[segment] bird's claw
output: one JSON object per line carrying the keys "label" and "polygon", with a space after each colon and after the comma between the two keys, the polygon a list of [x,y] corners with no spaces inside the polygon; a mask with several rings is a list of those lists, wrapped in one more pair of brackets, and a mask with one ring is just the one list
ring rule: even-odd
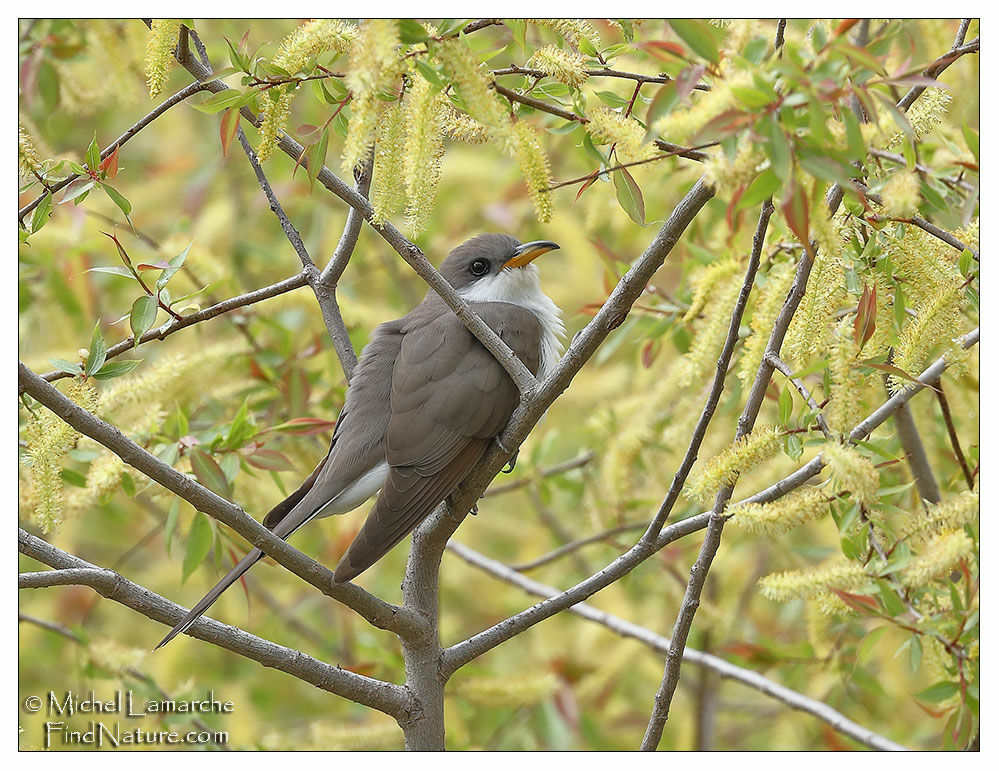
{"label": "bird's claw", "polygon": [[475,516],[478,514],[478,508],[477,503],[473,504],[469,512],[470,515]]}
{"label": "bird's claw", "polygon": [[513,472],[515,468],[519,453],[519,449],[513,453],[506,466],[502,469],[502,473],[508,474]]}

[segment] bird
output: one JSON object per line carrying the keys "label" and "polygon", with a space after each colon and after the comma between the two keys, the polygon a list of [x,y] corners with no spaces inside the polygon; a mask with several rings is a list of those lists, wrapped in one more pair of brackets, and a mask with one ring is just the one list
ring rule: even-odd
{"label": "bird", "polygon": [[[347,513],[377,494],[373,508],[334,571],[334,583],[349,582],[391,550],[458,487],[506,425],[518,403],[519,391],[509,374],[432,288],[420,304],[405,316],[376,326],[351,377],[326,456],[298,489],[268,512],[262,524],[284,540],[316,518]],[[553,370],[561,354],[565,332],[560,309],[542,290],[535,258],[560,246],[552,241],[522,242],[508,234],[484,233],[454,248],[441,264],[440,273],[473,310],[505,342],[533,375],[542,380]],[[185,631],[235,582],[264,556],[255,546],[219,581],[155,647],[160,648]]]}

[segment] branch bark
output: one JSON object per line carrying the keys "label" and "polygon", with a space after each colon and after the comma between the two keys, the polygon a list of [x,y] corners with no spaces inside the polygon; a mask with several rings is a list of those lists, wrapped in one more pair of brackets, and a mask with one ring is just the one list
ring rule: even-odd
{"label": "branch bark", "polygon": [[[407,718],[412,705],[409,695],[403,687],[370,678],[326,664],[295,649],[287,648],[223,623],[202,616],[187,633],[270,667],[283,671],[316,687],[381,711],[401,721]],[[126,606],[155,621],[172,626],[185,615],[186,609],[110,570],[96,566],[61,550],[19,528],[19,552],[57,569],[46,573],[29,573],[19,578],[19,589],[72,584],[89,586],[106,598]]]}
{"label": "branch bark", "polygon": [[130,440],[116,428],[98,418],[73,402],[19,362],[19,387],[77,430],[93,439],[116,454],[126,463],[187,501],[196,508],[230,527],[285,567],[330,597],[352,608],[373,625],[404,637],[419,633],[425,624],[412,612],[385,602],[353,584],[334,584],[332,572],[294,548],[250,517],[238,506],[222,498],[157,458]]}
{"label": "branch bark", "polygon": [[[754,689],[792,708],[812,715],[841,733],[872,749],[881,750],[905,750],[906,748],[854,722],[830,706],[784,686],[757,673],[730,663],[709,653],[687,647],[683,652],[684,661],[714,672],[722,677]],[[469,564],[507,583],[539,597],[552,598],[559,594],[558,590],[522,575],[515,569],[489,558],[461,543],[451,540],[447,549]],[[637,640],[658,652],[665,654],[669,647],[669,639],[646,628],[584,603],[579,603],[568,609],[573,614],[606,627],[620,636]]]}

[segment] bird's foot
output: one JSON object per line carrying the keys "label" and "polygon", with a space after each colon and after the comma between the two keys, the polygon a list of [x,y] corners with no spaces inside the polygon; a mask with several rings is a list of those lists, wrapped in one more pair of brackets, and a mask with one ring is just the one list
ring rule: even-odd
{"label": "bird's foot", "polygon": [[477,503],[473,504],[469,512],[470,515],[474,516],[478,515],[478,508]]}
{"label": "bird's foot", "polygon": [[512,473],[515,468],[517,461],[519,453],[519,449],[513,453],[507,464],[501,471],[506,474]]}

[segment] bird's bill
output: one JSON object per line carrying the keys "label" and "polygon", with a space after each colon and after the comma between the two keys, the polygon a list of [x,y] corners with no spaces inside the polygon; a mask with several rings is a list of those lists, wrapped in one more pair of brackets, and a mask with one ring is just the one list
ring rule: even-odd
{"label": "bird's bill", "polygon": [[559,245],[550,241],[534,241],[520,245],[517,249],[512,258],[503,264],[502,268],[519,268],[528,264],[538,257],[547,252],[554,250],[560,249]]}

